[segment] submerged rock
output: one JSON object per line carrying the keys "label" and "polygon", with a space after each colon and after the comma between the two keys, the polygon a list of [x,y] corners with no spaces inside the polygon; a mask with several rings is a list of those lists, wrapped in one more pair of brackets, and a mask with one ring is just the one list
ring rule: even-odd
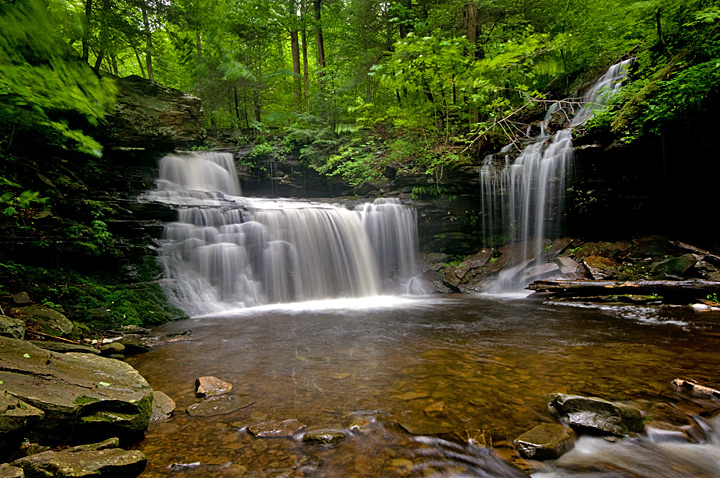
{"label": "submerged rock", "polygon": [[303,436],[303,441],[311,443],[328,445],[331,444],[335,444],[347,438],[348,434],[340,430],[323,429],[319,430],[314,430],[306,432]]}
{"label": "submerged rock", "polygon": [[27,342],[8,338],[0,337],[0,379],[9,394],[45,412],[44,418],[38,422],[32,431],[45,438],[67,440],[77,431],[94,432],[101,436],[128,435],[141,434],[146,430],[151,413],[152,390],[143,377],[127,363],[84,353],[71,352],[62,354],[41,349]]}
{"label": "submerged rock", "polygon": [[516,441],[518,449],[523,456],[529,459],[538,460],[556,459],[566,452],[572,449],[575,439],[575,434],[572,429],[559,424],[544,423],[535,427],[531,430],[519,436]]}
{"label": "submerged rock", "polygon": [[643,424],[641,412],[637,409],[627,405],[609,401],[598,398],[560,394],[551,394],[549,403],[570,426],[594,430],[598,432],[621,436],[628,436],[643,431]]}
{"label": "submerged rock", "polygon": [[282,421],[271,421],[254,424],[248,427],[249,432],[256,437],[261,438],[287,438],[291,437],[296,433],[305,428],[305,425],[295,419],[289,419]]}
{"label": "submerged rock", "polygon": [[200,402],[189,406],[185,411],[192,416],[199,416],[204,417],[220,415],[232,412],[249,406],[253,404],[254,400],[247,396],[225,395],[221,395],[208,398]]}
{"label": "submerged rock", "polygon": [[195,392],[197,396],[204,397],[208,397],[220,395],[230,392],[234,386],[231,383],[223,381],[217,377],[211,376],[204,376],[196,379],[195,384]]}

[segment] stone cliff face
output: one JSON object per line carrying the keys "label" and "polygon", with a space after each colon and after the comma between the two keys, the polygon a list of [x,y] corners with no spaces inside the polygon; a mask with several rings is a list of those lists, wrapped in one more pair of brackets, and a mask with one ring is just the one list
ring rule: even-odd
{"label": "stone cliff face", "polygon": [[203,115],[200,98],[150,81],[137,76],[131,76],[115,80],[119,90],[115,111],[101,127],[99,133],[101,142],[108,148],[141,148],[149,150],[168,150],[177,147],[187,147],[199,143],[203,137]]}

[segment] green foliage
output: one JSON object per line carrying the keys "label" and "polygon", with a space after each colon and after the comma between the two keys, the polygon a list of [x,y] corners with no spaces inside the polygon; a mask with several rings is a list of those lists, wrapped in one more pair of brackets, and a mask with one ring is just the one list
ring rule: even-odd
{"label": "green foliage", "polygon": [[4,33],[0,38],[0,133],[5,149],[9,149],[18,133],[36,135],[40,133],[51,143],[72,147],[82,152],[98,156],[102,153],[100,144],[73,125],[80,117],[90,125],[97,125],[114,102],[115,89],[110,79],[97,77],[88,66],[74,58],[65,41],[58,33],[57,24],[61,22],[58,17],[70,15],[65,6],[53,0],[20,0],[0,4],[0,29]]}
{"label": "green foliage", "polygon": [[166,322],[182,315],[179,311],[169,306],[160,287],[154,282],[135,284],[108,284],[103,278],[87,276],[72,271],[25,265],[9,261],[0,262],[0,281],[16,290],[24,290],[47,306],[62,312],[72,320],[78,323],[76,329],[88,331],[87,326],[99,329],[107,329],[129,324],[149,326]]}

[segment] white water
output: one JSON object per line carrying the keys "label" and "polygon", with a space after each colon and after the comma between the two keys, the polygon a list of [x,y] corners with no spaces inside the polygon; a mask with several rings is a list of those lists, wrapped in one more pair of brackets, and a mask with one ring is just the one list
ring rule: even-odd
{"label": "white water", "polygon": [[231,154],[225,153],[187,153],[162,157],[157,190],[148,193],[146,198],[178,206],[178,221],[166,225],[158,256],[165,266],[166,292],[177,306],[192,316],[224,313],[230,310],[266,305],[345,298],[372,297],[401,291],[416,272],[417,231],[415,210],[402,205],[398,200],[386,199],[358,206],[353,211],[337,205],[288,200],[272,200],[241,197]]}
{"label": "white water", "polygon": [[581,102],[582,106],[573,116],[569,126],[551,135],[547,134],[547,125],[553,114],[561,108],[559,103],[553,104],[540,125],[540,131],[512,163],[508,153],[515,145],[508,145],[499,152],[503,159],[499,161],[494,155],[486,157],[480,174],[482,202],[481,206],[483,238],[486,246],[493,247],[503,244],[516,243],[514,262],[518,265],[503,270],[493,292],[521,292],[528,283],[521,271],[530,264],[540,265],[545,241],[559,237],[563,229],[564,204],[567,182],[571,174],[573,158],[572,129],[588,120],[596,109],[602,106],[610,95],[620,87],[620,83],[625,76],[629,60],[612,66],[584,95]]}

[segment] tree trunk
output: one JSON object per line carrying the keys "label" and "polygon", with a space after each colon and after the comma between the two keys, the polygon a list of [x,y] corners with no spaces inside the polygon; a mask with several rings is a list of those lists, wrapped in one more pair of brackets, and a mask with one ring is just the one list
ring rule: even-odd
{"label": "tree trunk", "polygon": [[[325,56],[323,33],[321,21],[321,0],[313,0],[314,14],[316,38],[317,47],[318,63],[319,68],[323,69],[326,67]],[[318,75],[320,77],[324,76],[324,72],[321,71]]]}
{"label": "tree trunk", "polygon": [[306,112],[309,113],[310,111],[310,84],[308,63],[307,42],[307,37],[305,28],[303,28],[301,32],[302,48],[303,63],[304,85],[305,107]]}
{"label": "tree trunk", "polygon": [[83,33],[82,42],[82,60],[88,63],[89,57],[89,47],[90,25],[90,20],[92,13],[92,0],[86,0],[85,7],[84,29]]}
{"label": "tree trunk", "polygon": [[133,47],[133,50],[135,54],[141,73],[142,77],[145,79],[147,78],[144,69],[139,53],[135,47]]}
{"label": "tree trunk", "polygon": [[147,6],[142,2],[141,7],[143,18],[143,22],[145,30],[146,42],[146,63],[148,79],[151,81],[154,81],[154,77],[152,65],[152,32],[151,34],[149,19],[147,11]]}
{"label": "tree trunk", "polygon": [[300,53],[298,31],[296,27],[294,27],[290,32],[293,69],[293,88],[298,111],[302,111],[302,87],[300,65]]}
{"label": "tree trunk", "polygon": [[198,59],[202,60],[202,52],[201,35],[200,31],[196,31],[196,50]]}

